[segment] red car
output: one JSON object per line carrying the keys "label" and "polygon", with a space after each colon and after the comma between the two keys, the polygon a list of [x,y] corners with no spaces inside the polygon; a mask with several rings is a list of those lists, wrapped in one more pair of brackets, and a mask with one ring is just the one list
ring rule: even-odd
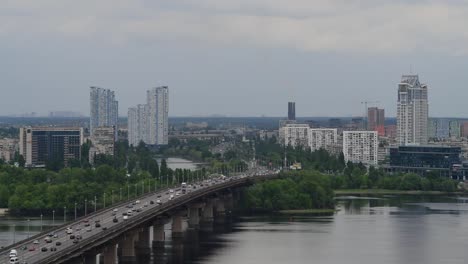
{"label": "red car", "polygon": [[35,251],[35,248],[33,247],[31,247],[27,250],[31,251]]}

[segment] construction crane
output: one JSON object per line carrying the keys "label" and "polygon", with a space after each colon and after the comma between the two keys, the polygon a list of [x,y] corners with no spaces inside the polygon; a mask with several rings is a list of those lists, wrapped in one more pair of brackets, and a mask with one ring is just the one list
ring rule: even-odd
{"label": "construction crane", "polygon": [[368,105],[371,104],[376,104],[381,103],[378,101],[363,101],[360,103],[364,105],[364,112],[362,124],[364,130],[368,129],[367,128],[368,111]]}

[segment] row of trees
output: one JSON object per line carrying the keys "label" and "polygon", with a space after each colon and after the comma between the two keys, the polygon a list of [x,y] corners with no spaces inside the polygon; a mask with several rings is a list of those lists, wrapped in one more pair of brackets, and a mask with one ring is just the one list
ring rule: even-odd
{"label": "row of trees", "polygon": [[244,208],[249,209],[256,209],[274,211],[290,209],[311,209],[334,208],[334,196],[330,177],[322,174],[316,171],[303,171],[301,172],[293,172],[282,174],[284,178],[260,183],[248,188],[245,193]]}

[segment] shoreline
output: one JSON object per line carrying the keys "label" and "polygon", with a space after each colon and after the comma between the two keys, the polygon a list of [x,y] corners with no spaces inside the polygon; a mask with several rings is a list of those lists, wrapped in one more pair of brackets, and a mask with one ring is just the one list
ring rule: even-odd
{"label": "shoreline", "polygon": [[463,192],[452,192],[432,191],[410,190],[398,190],[378,189],[345,189],[341,190],[334,190],[334,192],[335,196],[350,195],[361,195],[365,194],[376,195],[460,195],[465,193]]}

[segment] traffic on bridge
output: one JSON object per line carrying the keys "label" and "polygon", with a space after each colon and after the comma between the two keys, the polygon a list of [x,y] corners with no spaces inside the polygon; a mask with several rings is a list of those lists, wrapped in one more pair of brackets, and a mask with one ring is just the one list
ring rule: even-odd
{"label": "traffic on bridge", "polygon": [[[189,205],[206,196],[231,188],[239,187],[250,184],[254,180],[275,176],[280,172],[263,168],[255,168],[243,173],[228,177],[221,175],[212,176],[202,181],[191,183],[183,183],[178,187],[164,189],[124,202],[89,215],[82,219],[70,222],[65,225],[45,232],[7,248],[0,252],[0,263],[23,263],[96,263],[96,254],[90,252],[104,253],[104,263],[115,263],[118,257],[116,247],[120,247],[123,253],[118,263],[134,262],[135,258],[134,247],[134,238],[128,239],[130,233],[150,221],[161,221],[161,215],[169,215],[174,213],[176,209],[181,207],[190,208]],[[213,205],[205,211],[200,211],[199,206],[187,213],[192,224],[198,225],[200,214],[213,218]],[[110,251],[107,245],[109,240],[125,242],[112,243]],[[179,219],[173,220],[173,225],[180,226]],[[155,227],[155,238],[162,235],[157,235]],[[178,231],[173,230],[173,236]],[[218,207],[224,209],[224,205]],[[165,239],[163,233],[161,239]]]}

